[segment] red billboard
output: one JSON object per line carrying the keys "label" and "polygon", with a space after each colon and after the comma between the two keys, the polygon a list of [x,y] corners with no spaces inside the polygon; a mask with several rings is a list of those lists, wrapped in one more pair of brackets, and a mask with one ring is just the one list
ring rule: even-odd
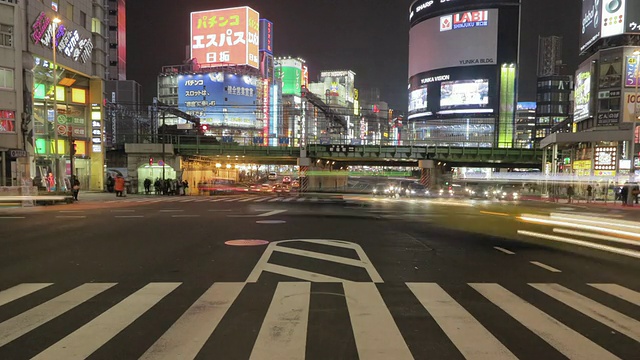
{"label": "red billboard", "polygon": [[237,7],[224,9],[191,12],[191,58],[195,58],[203,67],[214,66],[225,64],[247,65],[255,68],[259,68],[259,13],[248,7]]}

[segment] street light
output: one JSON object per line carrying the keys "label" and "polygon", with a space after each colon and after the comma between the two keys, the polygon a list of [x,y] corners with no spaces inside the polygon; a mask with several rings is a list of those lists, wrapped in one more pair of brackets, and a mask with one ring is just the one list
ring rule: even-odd
{"label": "street light", "polygon": [[54,163],[55,171],[56,191],[59,192],[63,183],[60,171],[60,161],[59,156],[58,135],[57,102],[57,69],[56,50],[57,46],[56,39],[56,27],[61,21],[58,17],[52,18],[52,45],[53,67],[53,90],[54,108],[53,114],[54,120],[53,124],[54,138]]}

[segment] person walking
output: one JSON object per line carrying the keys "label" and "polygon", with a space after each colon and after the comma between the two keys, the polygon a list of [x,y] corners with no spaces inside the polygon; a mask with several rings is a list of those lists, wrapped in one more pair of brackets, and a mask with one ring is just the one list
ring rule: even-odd
{"label": "person walking", "polygon": [[187,191],[189,187],[189,184],[187,180],[186,179],[182,181],[183,192],[182,194],[183,196],[187,195]]}
{"label": "person walking", "polygon": [[575,193],[574,194],[574,190],[571,184],[567,187],[567,191],[566,191],[568,199],[568,203],[572,203],[572,200]]}
{"label": "person walking", "polygon": [[116,193],[116,197],[123,197],[123,193],[125,189],[125,179],[121,176],[123,175],[117,175],[116,179],[115,180],[115,184],[114,188]]}
{"label": "person walking", "polygon": [[593,189],[591,185],[589,184],[587,187],[587,203],[590,203],[592,199],[593,193]]}
{"label": "person walking", "polygon": [[151,190],[150,189],[152,183],[150,179],[148,178],[147,177],[144,181],[144,184],[145,194],[149,195]]}
{"label": "person walking", "polygon": [[80,183],[77,177],[75,176],[74,175],[72,182],[72,194],[75,201],[78,201],[78,197],[80,188]]}

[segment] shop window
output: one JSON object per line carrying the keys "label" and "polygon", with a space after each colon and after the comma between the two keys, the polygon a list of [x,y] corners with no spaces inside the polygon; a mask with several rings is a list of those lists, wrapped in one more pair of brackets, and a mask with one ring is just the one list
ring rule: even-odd
{"label": "shop window", "polygon": [[87,144],[85,141],[75,140],[76,150],[76,156],[86,156],[87,154]]}
{"label": "shop window", "polygon": [[86,103],[86,89],[73,88],[71,90],[72,92],[71,96],[72,98],[72,102],[77,103],[82,103],[82,104]]}
{"label": "shop window", "polygon": [[5,47],[12,47],[13,45],[13,26],[4,24],[0,24],[0,46]]}
{"label": "shop window", "polygon": [[16,133],[15,118],[15,111],[5,110],[0,110],[0,133]]}
{"label": "shop window", "polygon": [[41,99],[41,100],[45,99],[46,93],[46,85],[41,83],[35,83],[34,92],[34,98],[37,99]]}
{"label": "shop window", "polygon": [[64,102],[66,97],[65,96],[65,88],[61,86],[56,86],[56,100]]}
{"label": "shop window", "polygon": [[14,88],[14,69],[0,68],[0,89],[8,89],[13,90]]}

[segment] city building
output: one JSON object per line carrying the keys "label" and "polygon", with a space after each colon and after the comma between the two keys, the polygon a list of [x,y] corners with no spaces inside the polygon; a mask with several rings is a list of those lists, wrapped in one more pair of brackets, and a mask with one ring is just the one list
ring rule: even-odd
{"label": "city building", "polygon": [[517,106],[515,124],[514,146],[517,148],[533,148],[535,143],[534,141],[534,137],[536,121],[536,102],[518,102]]}
{"label": "city building", "polygon": [[140,84],[132,80],[111,80],[105,82],[106,105],[105,138],[105,147],[110,148],[121,147],[127,142],[142,142],[143,136],[151,134],[150,120],[142,104],[142,89]]}
{"label": "city building", "polygon": [[539,37],[538,46],[538,52],[537,75],[539,77],[558,75],[562,73],[564,65],[562,57],[563,45],[563,38],[558,36],[548,36],[546,37]]}
{"label": "city building", "polygon": [[[577,70],[574,82],[573,126],[571,132],[551,133],[539,143],[545,151],[545,170],[549,173],[566,172],[590,181],[618,182],[633,181],[640,170],[638,162],[638,140],[637,123],[640,110],[637,105],[638,94],[640,51],[640,29],[632,20],[640,18],[640,6],[635,2],[617,2],[617,6],[612,6],[612,2],[588,0],[582,3],[582,20],[580,26],[580,52],[587,57]],[[566,131],[567,127],[560,122],[556,128]],[[617,21],[607,21],[613,17]]]}
{"label": "city building", "polygon": [[108,12],[108,57],[107,80],[126,80],[126,0],[107,0]]}
{"label": "city building", "polygon": [[409,16],[410,25],[409,44],[409,103],[407,119],[412,129],[411,140],[450,146],[513,147],[513,141],[516,100],[515,91],[518,57],[519,25],[519,0],[488,0],[468,1],[463,3],[419,0],[411,4]]}
{"label": "city building", "polygon": [[103,136],[103,81],[106,71],[106,43],[105,8],[102,3],[72,0],[63,2],[32,2],[0,1],[0,20],[2,32],[0,48],[0,109],[2,116],[0,129],[0,149],[3,149],[2,184],[10,185],[27,184],[33,179],[34,185],[51,190],[64,190],[69,188],[71,176],[77,176],[83,189],[102,190],[104,157]]}
{"label": "city building", "polygon": [[571,128],[573,110],[571,106],[572,102],[573,82],[573,76],[569,75],[551,75],[547,76],[538,77],[536,91],[536,106],[535,127],[534,140],[537,142],[554,132],[553,130],[567,125]]}

